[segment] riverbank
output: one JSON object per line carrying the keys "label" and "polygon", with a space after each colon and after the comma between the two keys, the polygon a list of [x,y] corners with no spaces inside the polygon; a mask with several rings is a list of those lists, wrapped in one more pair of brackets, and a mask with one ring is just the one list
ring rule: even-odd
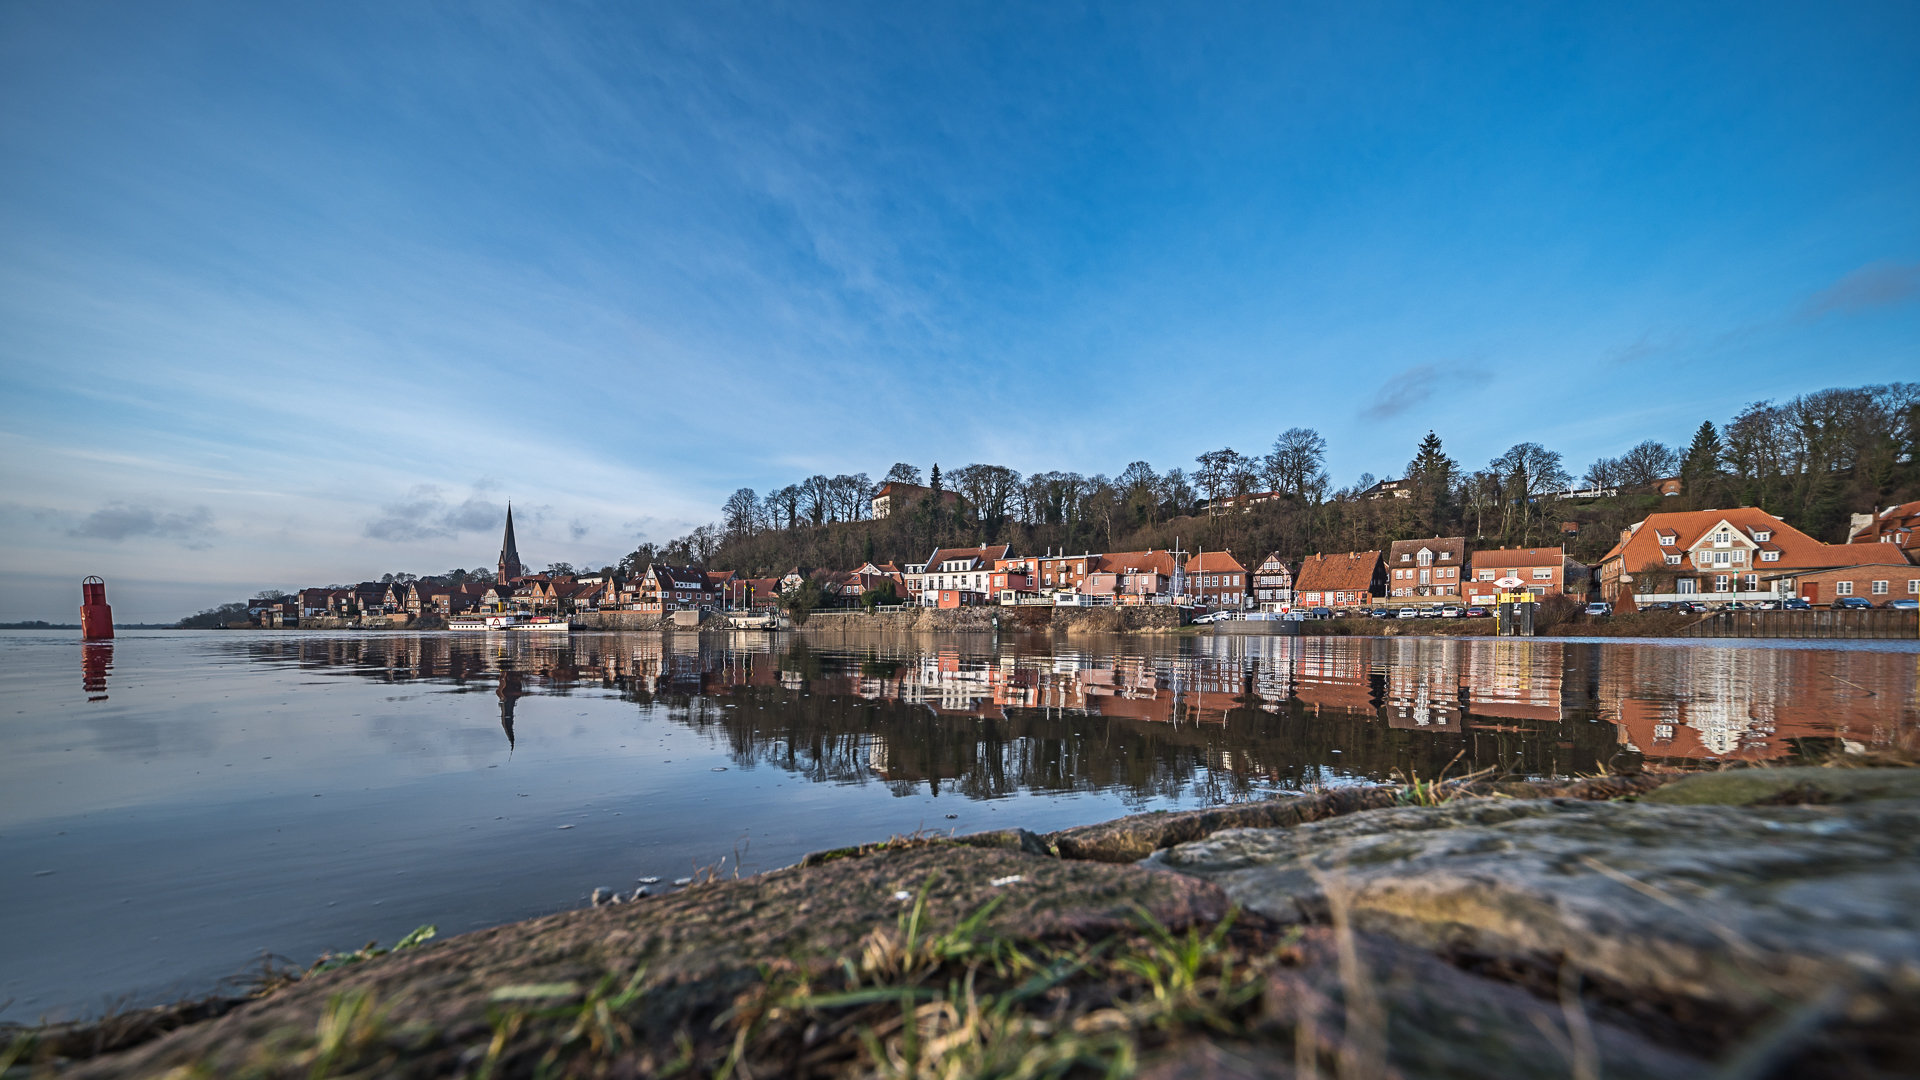
{"label": "riverbank", "polygon": [[[1406,1077],[1695,1076],[1722,1066],[1741,1076],[1868,1076],[1909,1074],[1920,1062],[1920,914],[1920,770],[1800,768],[1533,784],[1376,785],[1192,812],[1147,814],[1041,836],[1015,829],[960,838],[921,836],[813,855],[793,867],[739,880],[711,871],[686,889],[483,930],[323,971],[141,1045],[70,1064],[61,1076],[820,1076],[1080,1072],[1156,1076],[1333,1074]],[[85,1039],[73,1034],[41,1052],[83,1057]]]}

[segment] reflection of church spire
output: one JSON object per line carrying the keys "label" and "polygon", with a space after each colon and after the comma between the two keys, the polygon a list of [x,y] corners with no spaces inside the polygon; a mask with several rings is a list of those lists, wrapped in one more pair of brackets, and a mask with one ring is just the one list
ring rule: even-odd
{"label": "reflection of church spire", "polygon": [[514,717],[514,703],[521,694],[519,674],[511,671],[502,671],[496,692],[500,702],[501,725],[509,741],[510,755],[515,746]]}
{"label": "reflection of church spire", "polygon": [[497,581],[507,583],[524,575],[524,568],[521,562],[515,539],[511,506],[509,502],[503,539],[503,546],[500,553]]}

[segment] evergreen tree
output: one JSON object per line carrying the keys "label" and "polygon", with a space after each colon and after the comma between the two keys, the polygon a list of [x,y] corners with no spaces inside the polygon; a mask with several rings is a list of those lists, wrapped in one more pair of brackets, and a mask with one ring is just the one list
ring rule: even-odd
{"label": "evergreen tree", "polygon": [[1428,532],[1434,535],[1450,532],[1453,522],[1452,503],[1458,472],[1458,464],[1443,452],[1442,440],[1431,430],[1420,444],[1414,457],[1407,466],[1406,478],[1413,486],[1412,498],[1414,519],[1411,525],[1415,532]]}
{"label": "evergreen tree", "polygon": [[1711,421],[1704,421],[1697,430],[1682,463],[1680,473],[1686,496],[1705,498],[1710,495],[1709,487],[1720,474],[1724,447],[1718,432]]}

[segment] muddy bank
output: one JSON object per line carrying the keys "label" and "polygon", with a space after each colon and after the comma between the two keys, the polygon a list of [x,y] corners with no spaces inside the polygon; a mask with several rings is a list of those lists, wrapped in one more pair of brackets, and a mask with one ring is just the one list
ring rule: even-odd
{"label": "muddy bank", "polygon": [[1014,829],[971,837],[906,839],[820,854],[783,870],[466,934],[314,976],[136,1047],[68,1065],[61,1076],[788,1076],[1042,1074],[1463,1077],[1605,1076],[1911,1076],[1920,1056],[1920,770],[1808,768],[1545,784],[1366,787],[1187,813],[1143,815],[1042,836]]}

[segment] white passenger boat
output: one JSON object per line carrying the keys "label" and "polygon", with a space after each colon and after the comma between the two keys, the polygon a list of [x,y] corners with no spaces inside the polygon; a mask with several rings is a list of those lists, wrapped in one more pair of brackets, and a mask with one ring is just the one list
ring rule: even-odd
{"label": "white passenger boat", "polygon": [[522,630],[546,632],[569,632],[572,628],[569,618],[562,616],[535,616],[522,612],[478,613],[448,617],[447,628],[453,631],[475,631],[498,632],[513,630]]}

